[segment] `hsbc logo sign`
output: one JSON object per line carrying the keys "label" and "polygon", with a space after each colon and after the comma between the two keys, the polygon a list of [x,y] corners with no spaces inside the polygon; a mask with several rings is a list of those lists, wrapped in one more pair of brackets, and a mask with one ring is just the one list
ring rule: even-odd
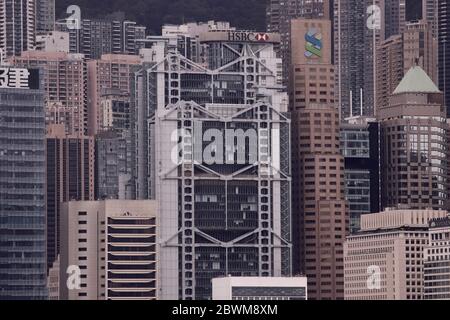
{"label": "hsbc logo sign", "polygon": [[255,36],[256,41],[261,41],[265,42],[269,40],[269,35],[264,33],[259,33],[255,35]]}
{"label": "hsbc logo sign", "polygon": [[229,31],[228,34],[228,41],[234,41],[255,42],[267,42],[271,39],[270,38],[269,34],[265,33],[245,32],[237,32]]}

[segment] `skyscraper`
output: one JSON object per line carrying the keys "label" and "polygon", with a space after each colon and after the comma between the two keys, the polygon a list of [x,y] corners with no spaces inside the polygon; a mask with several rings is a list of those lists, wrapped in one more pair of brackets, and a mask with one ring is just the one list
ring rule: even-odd
{"label": "skyscraper", "polygon": [[96,135],[102,128],[104,119],[101,107],[102,96],[114,90],[129,97],[130,95],[130,75],[133,66],[138,66],[141,62],[141,57],[133,55],[126,55],[106,54],[97,60],[91,60],[87,62],[88,76],[88,88],[87,92],[88,96],[88,135]]}
{"label": "skyscraper", "polygon": [[341,152],[345,159],[345,184],[346,198],[349,203],[350,227],[350,232],[353,233],[360,229],[361,215],[371,213],[379,212],[381,208],[380,144],[379,124],[375,119],[355,117],[352,119],[348,119],[347,123],[341,124],[341,135],[340,139],[341,147]]}
{"label": "skyscraper", "polygon": [[6,56],[20,55],[24,51],[31,50],[34,48],[36,31],[36,5],[35,0],[0,0],[0,48]]}
{"label": "skyscraper", "polygon": [[46,102],[47,124],[65,124],[65,129],[67,134],[78,134],[82,135],[86,133],[88,121],[87,112],[87,69],[86,62],[83,55],[60,52],[27,51],[12,59],[13,63],[24,67],[41,68],[44,70],[44,86],[46,93]]}
{"label": "skyscraper", "polygon": [[438,10],[437,12],[438,4],[439,0],[422,0],[422,19],[426,21],[429,25],[432,31],[433,37],[437,39],[438,37]]}
{"label": "skyscraper", "polygon": [[319,18],[332,19],[333,13],[333,0],[269,0],[267,7],[267,28],[268,32],[275,32],[280,34],[281,39],[280,44],[276,47],[283,62],[283,83],[287,85],[289,77],[291,56],[290,55],[291,28],[290,21],[295,18]]}
{"label": "skyscraper", "polygon": [[[154,116],[150,115],[148,158],[149,170],[149,188],[159,202],[161,212],[165,213],[161,218],[161,269],[162,299],[211,299],[211,278],[223,276],[287,276],[291,275],[290,186],[290,122],[287,116],[287,96],[281,86],[281,60],[276,57],[273,45],[279,42],[278,34],[230,30],[209,32],[200,35],[200,41],[206,47],[207,68],[187,59],[177,52],[170,52],[154,65],[136,75],[136,87],[141,89],[137,100],[143,99],[143,115],[153,110]],[[142,155],[147,150],[139,150]]]}
{"label": "skyscraper", "polygon": [[292,120],[292,132],[293,220],[294,272],[304,274],[308,279],[308,299],[344,299],[343,266],[343,243],[349,231],[348,205],[345,199],[344,174],[344,158],[340,152],[340,124],[338,112],[334,105],[334,67],[331,63],[331,21],[324,19],[293,19],[291,23],[291,55],[290,108]]}
{"label": "skyscraper", "polygon": [[447,108],[447,116],[450,116],[450,47],[450,3],[445,0],[438,0],[437,12],[438,18],[438,30],[439,52],[439,89],[443,92],[444,96],[444,103]]}
{"label": "skyscraper", "polygon": [[146,27],[137,25],[135,21],[121,20],[116,20],[113,18],[83,19],[81,20],[79,29],[67,29],[66,20],[58,21],[55,28],[59,31],[69,32],[70,42],[70,53],[83,53],[87,59],[101,59],[102,55],[107,54],[137,54],[136,40],[145,38]]}
{"label": "skyscraper", "polygon": [[14,67],[0,67],[0,225],[0,300],[29,299],[43,299],[47,297],[46,282],[46,228],[45,205],[45,122],[44,101],[45,93],[42,86],[42,74],[37,70],[32,70]]}
{"label": "skyscraper", "polygon": [[430,26],[423,21],[406,23],[404,30],[401,34],[392,36],[381,42],[377,49],[377,76],[376,99],[376,109],[388,105],[390,96],[403,78],[407,71],[416,64],[422,67],[434,82],[437,83],[438,77],[437,71],[438,61],[438,46],[437,39],[433,38]]}
{"label": "skyscraper", "polygon": [[388,38],[394,35],[400,34],[404,31],[405,27],[406,19],[406,4],[407,0],[384,0],[385,13],[384,14],[384,22],[385,26],[384,29],[385,33],[384,38]]}
{"label": "skyscraper", "polygon": [[[336,68],[336,106],[340,111],[340,117],[342,121],[351,116],[351,111],[356,114],[366,116],[371,116],[375,115],[374,100],[376,88],[375,75],[376,55],[375,49],[380,42],[385,39],[385,24],[384,15],[385,9],[383,0],[342,0],[334,2],[335,13],[334,20],[334,60]],[[378,24],[374,11],[368,11],[375,5],[379,14]]]}
{"label": "skyscraper", "polygon": [[[142,201],[109,200],[107,201],[74,201],[62,203],[61,229],[62,233],[61,241],[60,270],[60,299],[65,300],[154,300],[158,298],[160,285],[158,274],[159,267],[157,236],[160,227],[157,222],[159,215],[156,201],[146,200]],[[70,287],[70,277],[77,266],[80,272],[80,288]]]}
{"label": "skyscraper", "polygon": [[61,203],[69,201],[94,200],[94,185],[95,181],[94,168],[94,151],[95,146],[93,137],[86,137],[74,135],[67,135],[63,125],[51,125],[47,127],[46,147],[47,167],[47,193],[46,197],[47,219],[47,257],[48,269],[50,269],[57,258],[59,251],[59,241],[61,237],[59,226],[61,211]]}
{"label": "skyscraper", "polygon": [[447,163],[448,159],[447,136],[446,109],[444,105],[443,95],[421,67],[415,66],[409,70],[392,95],[388,106],[380,108],[379,112],[382,134],[382,167],[383,207],[395,207],[399,205],[413,209],[446,209],[447,205],[448,170]]}
{"label": "skyscraper", "polygon": [[45,34],[54,30],[55,28],[55,0],[36,0],[36,34]]}

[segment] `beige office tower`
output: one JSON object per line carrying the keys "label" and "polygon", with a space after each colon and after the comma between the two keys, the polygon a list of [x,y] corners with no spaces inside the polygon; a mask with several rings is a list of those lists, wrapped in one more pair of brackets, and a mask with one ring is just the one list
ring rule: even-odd
{"label": "beige office tower", "polygon": [[67,202],[63,204],[61,223],[60,286],[60,300],[154,300],[158,298],[158,284],[157,271],[158,265],[156,236],[157,232],[158,209],[155,201],[145,200],[109,200],[105,201],[93,201]]}
{"label": "beige office tower", "polygon": [[87,125],[87,116],[86,112],[87,102],[86,88],[87,84],[87,69],[85,60],[83,55],[60,52],[26,51],[19,56],[12,58],[12,64],[28,68],[43,68],[45,77],[44,79],[46,94],[46,117],[47,124],[64,124],[66,127],[66,134],[82,135],[86,133]]}
{"label": "beige office tower", "polygon": [[388,210],[384,212],[361,216],[361,229],[358,233],[348,237],[344,245],[345,265],[345,300],[417,300],[423,298],[423,265],[424,251],[428,243],[428,224],[430,220],[447,216],[447,212],[439,210]]}
{"label": "beige office tower", "polygon": [[423,21],[418,22],[411,22],[406,24],[405,29],[401,34],[395,35],[382,42],[377,50],[377,90],[376,94],[377,110],[383,106],[388,106],[390,96],[403,78],[407,71],[416,64],[422,67],[432,80],[437,84],[438,76],[437,72],[438,58],[438,46],[437,39],[433,38],[431,28]]}
{"label": "beige office tower", "polygon": [[450,300],[450,216],[444,218],[436,219],[430,221],[429,238],[429,242],[424,254],[424,300]]}
{"label": "beige office tower", "polygon": [[439,0],[422,0],[422,18],[427,21],[431,28],[434,39],[438,37],[438,4]]}
{"label": "beige office tower", "polygon": [[[345,200],[344,181],[344,158],[340,155],[339,130],[339,114],[334,105],[334,68],[331,62],[331,43],[330,36],[331,22],[327,20],[296,19],[292,21],[292,60],[290,98],[290,109],[292,116],[292,141],[293,209],[294,261],[293,265],[294,273],[307,275],[308,281],[308,299],[344,299],[343,243],[349,230],[348,204]],[[308,43],[306,35],[322,40],[322,45],[313,47]],[[322,50],[315,50],[320,46]]]}
{"label": "beige office tower", "polygon": [[[283,81],[286,86],[289,78],[291,55],[290,45],[291,35],[291,20],[298,18],[320,19],[323,18],[329,20],[332,13],[331,9],[330,0],[269,0],[267,5],[266,16],[268,32],[280,33],[281,42],[277,50],[283,61]],[[291,36],[295,36],[294,32]],[[331,31],[328,35],[331,35]]]}
{"label": "beige office tower", "polygon": [[87,63],[88,73],[88,135],[94,135],[101,131],[103,120],[103,114],[100,106],[101,102],[101,97],[106,93],[112,89],[116,89],[122,93],[128,95],[130,94],[130,75],[131,69],[141,63],[141,57],[133,55],[104,54],[99,60],[92,60]]}
{"label": "beige office tower", "polygon": [[443,103],[443,95],[421,67],[415,66],[408,71],[390,98],[389,106],[380,107],[379,118],[381,124],[382,156],[382,184],[384,185],[382,199],[383,207],[395,207],[400,206],[412,209],[445,209],[447,204],[448,173],[447,162],[448,154],[447,137],[446,109]]}

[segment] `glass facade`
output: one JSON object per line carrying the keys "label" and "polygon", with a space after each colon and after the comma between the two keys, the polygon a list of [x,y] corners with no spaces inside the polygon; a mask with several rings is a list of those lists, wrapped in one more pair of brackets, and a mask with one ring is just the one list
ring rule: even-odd
{"label": "glass facade", "polygon": [[360,220],[362,214],[366,214],[371,212],[370,200],[370,172],[367,170],[346,170],[345,174],[346,188],[346,198],[349,202],[350,218],[350,226],[351,230],[360,230]]}
{"label": "glass facade", "polygon": [[47,279],[46,268],[45,170],[45,129],[44,94],[41,90],[18,89],[2,89],[0,91],[0,300],[8,300],[43,299],[47,297],[46,283]]}
{"label": "glass facade", "polygon": [[[287,276],[291,274],[290,191],[290,123],[284,112],[288,109],[283,103],[288,97],[277,84],[282,81],[277,72],[280,61],[274,54],[273,47],[266,44],[228,43],[205,43],[207,55],[207,68],[197,65],[177,53],[169,53],[164,60],[164,76],[160,66],[147,70],[146,83],[142,80],[142,85],[148,88],[145,103],[148,111],[158,110],[149,130],[150,147],[145,150],[139,149],[140,154],[149,150],[149,193],[154,193],[159,199],[164,216],[161,220],[162,237],[173,241],[161,246],[161,264],[166,265],[179,265],[178,271],[162,267],[162,299],[204,300],[212,297],[212,278],[228,276]],[[165,147],[172,143],[169,138],[176,131],[178,136],[181,163],[175,167]],[[192,134],[191,138],[183,137],[183,133]],[[173,278],[178,277],[177,287]],[[137,93],[132,102],[139,99]],[[163,97],[157,92],[165,92]]]}
{"label": "glass facade", "polygon": [[386,186],[385,190],[386,206],[393,206],[400,205],[423,209],[429,208],[438,209],[445,209],[447,200],[447,154],[446,119],[441,117],[401,116],[394,120],[385,121],[383,125],[384,150],[385,174]]}
{"label": "glass facade", "polygon": [[355,234],[360,228],[360,221],[363,214],[379,212],[380,208],[380,189],[379,142],[379,128],[378,123],[370,123],[366,124],[344,124],[341,130],[341,152],[345,158],[345,187],[346,199],[349,203],[350,219],[350,231]]}

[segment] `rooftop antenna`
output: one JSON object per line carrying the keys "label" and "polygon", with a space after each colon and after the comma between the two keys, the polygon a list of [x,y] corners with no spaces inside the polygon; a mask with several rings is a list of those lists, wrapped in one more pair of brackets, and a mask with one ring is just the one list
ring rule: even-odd
{"label": "rooftop antenna", "polygon": [[363,114],[363,88],[360,88],[360,115],[362,118]]}

